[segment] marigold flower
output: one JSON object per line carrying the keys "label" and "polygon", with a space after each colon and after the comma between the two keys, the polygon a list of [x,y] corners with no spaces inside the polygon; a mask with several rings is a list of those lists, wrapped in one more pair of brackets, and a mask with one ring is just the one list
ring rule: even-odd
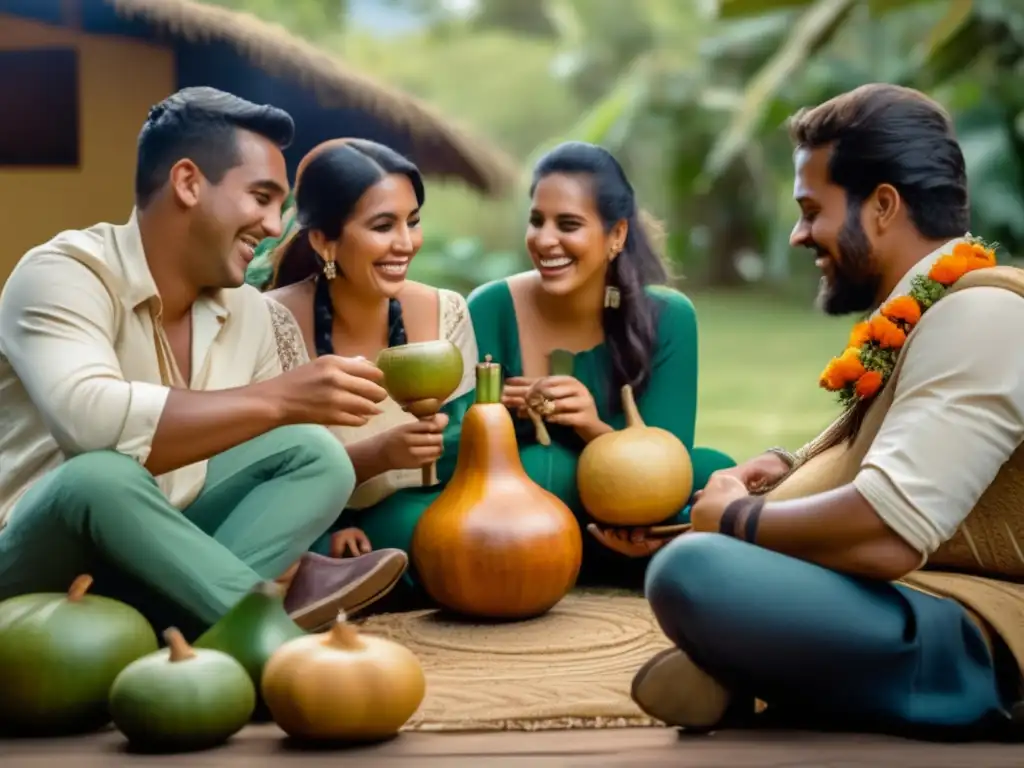
{"label": "marigold flower", "polygon": [[860,360],[860,350],[855,348],[847,348],[838,359],[838,365],[839,369],[848,381],[852,381],[860,377],[863,373],[865,369]]}
{"label": "marigold flower", "polygon": [[869,398],[875,395],[882,385],[882,374],[873,370],[868,370],[857,381],[854,389],[857,396],[863,399]]}
{"label": "marigold flower", "polygon": [[856,323],[852,330],[848,342],[848,347],[858,348],[871,341],[871,336],[870,323],[865,321]]}
{"label": "marigold flower", "polygon": [[945,286],[953,284],[967,273],[978,269],[996,266],[994,251],[975,244],[962,243],[955,246],[952,253],[938,259],[933,265],[927,276]]}
{"label": "marigold flower", "polygon": [[908,295],[902,295],[894,298],[881,308],[881,314],[893,321],[901,321],[906,323],[911,326],[915,325],[920,319],[921,315],[921,308],[917,301],[912,297]]}
{"label": "marigold flower", "polygon": [[897,325],[882,314],[874,316],[870,321],[870,328],[873,340],[883,348],[890,348],[897,349],[902,347],[906,340],[906,333]]}
{"label": "marigold flower", "polygon": [[836,391],[857,380],[866,371],[860,360],[858,348],[847,348],[840,356],[832,359],[826,367],[820,378],[821,386],[832,391]]}
{"label": "marigold flower", "polygon": [[843,388],[846,383],[839,374],[834,364],[838,358],[833,358],[826,366],[819,378],[819,385],[823,388],[829,391],[837,391]]}
{"label": "marigold flower", "polygon": [[963,258],[970,262],[980,261],[987,266],[995,266],[996,260],[994,250],[985,247],[976,243],[960,243],[953,247],[952,255]]}
{"label": "marigold flower", "polygon": [[945,286],[953,284],[965,274],[970,263],[969,259],[961,255],[948,255],[940,258],[933,264],[928,274],[929,278]]}

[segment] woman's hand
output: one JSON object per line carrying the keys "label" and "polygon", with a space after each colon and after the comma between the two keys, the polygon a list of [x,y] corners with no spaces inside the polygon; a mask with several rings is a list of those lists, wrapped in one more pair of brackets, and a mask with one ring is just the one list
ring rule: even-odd
{"label": "woman's hand", "polygon": [[355,557],[372,551],[372,547],[368,538],[361,529],[354,527],[349,527],[336,532],[330,538],[330,556],[336,558],[342,558],[350,556]]}
{"label": "woman's hand", "polygon": [[587,442],[606,432],[611,431],[611,427],[603,422],[599,417],[594,399],[588,388],[577,379],[570,376],[550,376],[538,380],[526,391],[525,402],[547,422],[572,427]]}
{"label": "woman's hand", "polygon": [[633,558],[651,555],[667,543],[673,537],[652,537],[648,529],[639,527],[631,529],[615,528],[608,528],[602,529],[591,522],[586,528],[595,538],[608,548],[625,556]]}
{"label": "woman's hand", "polygon": [[526,418],[526,396],[531,387],[539,380],[535,378],[517,377],[510,377],[503,382],[502,397],[502,403],[520,418]]}
{"label": "woman's hand", "polygon": [[443,432],[450,419],[443,413],[438,413],[433,416],[396,426],[381,434],[383,456],[389,469],[415,469],[430,465],[439,459],[443,451]]}

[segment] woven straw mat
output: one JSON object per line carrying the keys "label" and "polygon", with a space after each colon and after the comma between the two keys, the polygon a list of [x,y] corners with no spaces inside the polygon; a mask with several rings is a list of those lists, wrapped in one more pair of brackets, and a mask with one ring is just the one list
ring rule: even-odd
{"label": "woven straw mat", "polygon": [[572,592],[544,616],[525,621],[502,623],[469,622],[432,610],[374,615],[359,623],[361,632],[387,637],[407,647],[418,656],[426,674],[427,690],[423,704],[404,729],[421,731],[537,730],[658,726],[662,724],[644,715],[629,697],[630,684],[638,668],[654,654],[670,646],[642,596],[610,590],[581,590]]}

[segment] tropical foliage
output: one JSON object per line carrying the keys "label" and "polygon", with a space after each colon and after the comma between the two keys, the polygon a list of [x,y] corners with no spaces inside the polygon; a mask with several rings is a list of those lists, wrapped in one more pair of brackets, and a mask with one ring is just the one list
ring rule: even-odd
{"label": "tropical foliage", "polygon": [[[277,7],[280,20],[298,30],[314,18],[320,44],[483,130],[524,160],[524,175],[533,159],[557,142],[572,137],[604,144],[624,161],[647,208],[667,222],[676,270],[693,283],[737,284],[752,281],[805,285],[817,278],[809,259],[793,259],[787,238],[793,221],[791,148],[781,125],[791,112],[866,82],[883,81],[913,85],[934,95],[952,111],[968,163],[976,232],[1001,243],[1000,258],[1024,250],[1024,92],[1018,85],[1024,57],[1024,4],[1000,0],[633,0],[624,13],[622,0],[482,0],[460,3],[408,0],[378,0],[421,19],[420,27],[396,36],[322,21],[352,0],[216,0],[225,4]],[[525,193],[510,202],[482,202],[464,191],[432,184],[428,201],[428,246],[417,268],[447,285],[477,280],[510,264],[520,265]],[[496,266],[476,268],[482,257]]]}

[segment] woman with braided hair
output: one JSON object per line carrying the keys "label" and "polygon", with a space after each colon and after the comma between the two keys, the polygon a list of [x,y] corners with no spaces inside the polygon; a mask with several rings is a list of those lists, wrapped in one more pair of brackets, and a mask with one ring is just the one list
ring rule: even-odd
{"label": "woman with braided hair", "polygon": [[[446,338],[462,351],[465,372],[461,384],[434,418],[416,419],[388,397],[380,406],[384,411],[363,426],[331,429],[346,447],[355,469],[358,486],[332,530],[313,546],[315,552],[341,557],[382,548],[410,549],[413,531],[421,514],[454,471],[462,417],[472,400],[477,349],[465,299],[457,293],[406,280],[407,269],[423,243],[420,218],[425,196],[421,174],[412,162],[388,147],[367,140],[339,139],[315,147],[300,163],[296,181],[294,223],[291,234],[276,247],[271,257],[273,272],[266,298],[272,313],[282,367],[286,371],[321,355],[361,356],[372,361],[385,347]],[[436,461],[439,484],[423,487],[421,469]]]}

